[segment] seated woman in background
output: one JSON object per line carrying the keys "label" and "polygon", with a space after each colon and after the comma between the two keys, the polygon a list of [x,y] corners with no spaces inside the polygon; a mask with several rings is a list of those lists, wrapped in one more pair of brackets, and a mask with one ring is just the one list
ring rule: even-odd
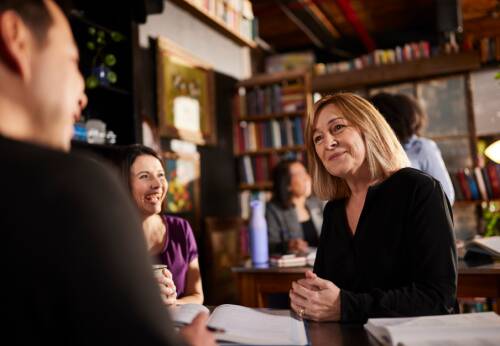
{"label": "seated woman in background", "polygon": [[402,94],[394,94],[380,93],[369,99],[372,103],[384,117],[394,131],[405,151],[410,161],[412,167],[429,174],[438,180],[441,184],[451,204],[454,203],[455,194],[451,180],[440,151],[436,143],[430,139],[426,138],[420,137],[420,133],[427,122],[427,116],[418,103],[412,97]]}
{"label": "seated woman in background", "polygon": [[300,161],[293,159],[287,159],[278,163],[273,172],[273,195],[271,200],[266,206],[266,219],[268,226],[270,253],[307,253],[310,247],[317,247],[323,219],[322,212],[322,204],[318,199],[311,195],[311,179],[304,166]]}
{"label": "seated woman in background", "polygon": [[431,176],[409,167],[408,158],[390,127],[377,110],[366,100],[354,94],[340,93],[319,99],[307,120],[305,139],[315,194],[322,199],[329,200],[324,211],[324,222],[313,272],[307,271],[304,278],[293,283],[290,295],[292,309],[305,318],[322,321],[365,322],[368,318],[446,314],[456,311],[457,262],[452,220],[452,210],[439,182]]}
{"label": "seated woman in background", "polygon": [[162,214],[162,204],[166,197],[168,185],[162,161],[155,151],[142,145],[132,145],[127,147],[122,164],[122,172],[141,215],[143,228],[149,252],[153,258],[154,263],[167,265],[168,270],[163,270],[164,277],[159,278],[163,301],[168,305],[190,303],[202,304],[204,300],[198,258],[198,254],[196,242],[191,227],[187,221],[181,218]]}

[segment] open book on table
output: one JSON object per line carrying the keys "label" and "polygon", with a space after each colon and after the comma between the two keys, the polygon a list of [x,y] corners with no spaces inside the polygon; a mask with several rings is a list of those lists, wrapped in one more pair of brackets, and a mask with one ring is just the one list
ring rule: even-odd
{"label": "open book on table", "polygon": [[365,329],[384,345],[405,346],[452,345],[457,346],[464,345],[500,345],[500,317],[493,312],[485,312],[483,313],[477,313],[450,315],[429,316],[406,318],[381,318],[369,319],[365,325]]}
{"label": "open book on table", "polygon": [[500,236],[494,236],[492,237],[480,238],[476,238],[467,244],[467,250],[472,251],[479,252],[490,255],[496,258],[500,258]]}
{"label": "open book on table", "polygon": [[[241,344],[260,345],[307,345],[308,343],[305,328],[303,321],[294,318],[289,311],[277,310],[258,310],[236,305],[225,304],[217,307],[211,314],[208,321],[208,326],[220,331],[215,332],[217,340]],[[209,309],[203,305],[193,304],[184,304],[169,308],[170,314],[175,323],[181,325],[190,323],[199,312],[204,312],[209,313]]]}
{"label": "open book on table", "polygon": [[464,258],[468,265],[472,266],[492,263],[496,260],[500,260],[500,236],[493,236],[495,237],[480,238],[476,238],[465,245],[466,250]]}

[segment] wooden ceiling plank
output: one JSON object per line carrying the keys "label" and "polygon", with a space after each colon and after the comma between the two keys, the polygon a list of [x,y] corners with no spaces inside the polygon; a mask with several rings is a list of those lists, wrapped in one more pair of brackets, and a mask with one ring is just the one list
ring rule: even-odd
{"label": "wooden ceiling plank", "polygon": [[324,48],[325,47],[323,43],[315,33],[306,25],[301,21],[293,11],[288,8],[288,6],[281,1],[278,0],[278,3],[283,12],[287,15],[287,17],[295,23],[310,39],[314,45],[320,48]]}
{"label": "wooden ceiling plank", "polygon": [[333,38],[338,39],[339,39],[341,35],[340,35],[339,31],[335,28],[331,21],[330,21],[319,7],[313,2],[309,2],[307,6],[308,6],[309,10],[312,12],[319,22],[330,34]]}
{"label": "wooden ceiling plank", "polygon": [[491,14],[500,4],[499,0],[462,0],[461,4],[463,17],[464,21],[482,18],[486,17],[491,15]]}
{"label": "wooden ceiling plank", "polygon": [[492,37],[500,35],[500,19],[496,18],[489,17],[487,18],[464,21],[464,25],[463,25],[465,33],[474,35],[478,37]]}

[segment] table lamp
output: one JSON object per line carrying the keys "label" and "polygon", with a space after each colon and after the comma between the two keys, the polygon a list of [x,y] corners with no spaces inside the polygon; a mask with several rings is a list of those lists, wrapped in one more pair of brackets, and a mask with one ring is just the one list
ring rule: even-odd
{"label": "table lamp", "polygon": [[493,161],[498,164],[500,163],[500,140],[497,140],[491,144],[485,149],[484,153],[487,157]]}

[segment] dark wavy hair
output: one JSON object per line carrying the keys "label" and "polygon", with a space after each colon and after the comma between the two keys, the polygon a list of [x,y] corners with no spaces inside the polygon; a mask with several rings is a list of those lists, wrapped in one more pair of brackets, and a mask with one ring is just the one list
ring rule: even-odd
{"label": "dark wavy hair", "polygon": [[303,164],[302,162],[296,159],[282,159],[274,168],[272,174],[273,181],[272,192],[272,200],[281,207],[285,209],[291,208],[293,206],[291,198],[290,185],[291,181],[290,166],[295,163]]}
{"label": "dark wavy hair", "polygon": [[419,135],[427,120],[427,116],[416,100],[409,96],[404,94],[396,94],[380,93],[368,99],[379,111],[384,117],[391,127],[402,144],[406,144],[413,134]]}
{"label": "dark wavy hair", "polygon": [[131,190],[130,172],[131,168],[138,156],[147,155],[152,156],[158,159],[163,166],[163,161],[159,154],[154,150],[146,146],[139,144],[133,144],[128,146],[123,147],[121,157],[122,155],[121,164],[121,171],[122,177],[127,188]]}

